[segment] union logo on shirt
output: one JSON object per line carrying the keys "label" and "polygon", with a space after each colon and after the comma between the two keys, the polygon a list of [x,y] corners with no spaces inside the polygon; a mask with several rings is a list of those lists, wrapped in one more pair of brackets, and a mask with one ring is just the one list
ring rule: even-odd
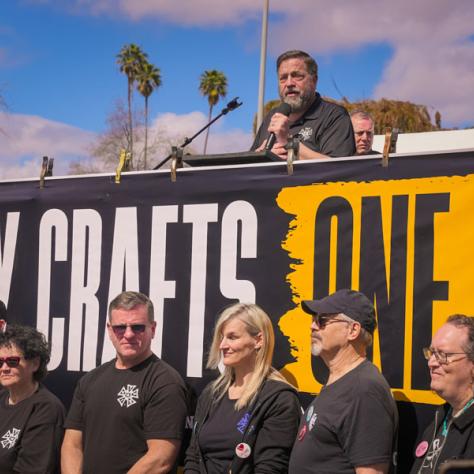
{"label": "union logo on shirt", "polygon": [[21,430],[16,428],[12,428],[12,429],[6,432],[2,437],[2,442],[1,440],[2,448],[6,449],[10,449],[14,447],[17,440],[18,440]]}
{"label": "union logo on shirt", "polygon": [[117,400],[121,407],[127,406],[127,408],[137,403],[136,401],[139,397],[139,390],[136,385],[127,384],[127,385],[122,387],[118,394]]}
{"label": "union logo on shirt", "polygon": [[313,131],[314,130],[310,127],[304,127],[299,131],[297,135],[304,141],[308,140],[311,138]]}

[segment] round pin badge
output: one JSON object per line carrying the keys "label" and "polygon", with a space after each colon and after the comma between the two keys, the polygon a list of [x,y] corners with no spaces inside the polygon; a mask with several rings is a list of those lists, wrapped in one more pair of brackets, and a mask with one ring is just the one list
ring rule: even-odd
{"label": "round pin badge", "polygon": [[302,428],[300,430],[297,437],[298,441],[301,441],[304,437],[306,433],[307,429],[306,424],[304,424]]}
{"label": "round pin badge", "polygon": [[415,453],[417,458],[424,456],[428,449],[429,445],[427,441],[424,441],[420,442],[416,449],[416,451]]}
{"label": "round pin badge", "polygon": [[239,443],[236,447],[235,449],[236,455],[240,458],[244,459],[249,457],[251,453],[251,449],[249,445],[246,443]]}

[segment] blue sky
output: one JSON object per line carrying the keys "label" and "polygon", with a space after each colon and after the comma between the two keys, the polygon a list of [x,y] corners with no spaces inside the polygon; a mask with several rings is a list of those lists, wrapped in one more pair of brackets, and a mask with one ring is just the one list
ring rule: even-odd
{"label": "blue sky", "polygon": [[[0,5],[0,91],[8,104],[8,112],[0,115],[2,177],[36,176],[40,156],[47,154],[61,160],[60,170],[66,173],[68,161],[88,158],[91,143],[106,128],[106,119],[118,99],[126,99],[126,79],[119,71],[114,59],[122,46],[133,41],[149,54],[149,60],[161,69],[163,84],[150,98],[152,127],[164,129],[172,142],[193,134],[205,123],[208,110],[207,101],[198,92],[199,76],[206,69],[220,69],[228,77],[228,97],[215,108],[219,111],[233,96],[239,96],[244,105],[224,118],[211,133],[210,152],[245,150],[251,141],[251,125],[257,106],[262,1],[254,0],[79,0],[4,0]],[[474,3],[470,0],[429,0],[389,2],[383,0],[335,1],[303,0],[271,0],[266,91],[266,100],[277,98],[274,62],[277,55],[287,49],[301,48],[314,55],[320,66],[318,89],[323,95],[341,98],[333,83],[350,100],[386,97],[426,104],[431,114],[440,109],[444,125],[462,127],[474,124],[474,21]]]}

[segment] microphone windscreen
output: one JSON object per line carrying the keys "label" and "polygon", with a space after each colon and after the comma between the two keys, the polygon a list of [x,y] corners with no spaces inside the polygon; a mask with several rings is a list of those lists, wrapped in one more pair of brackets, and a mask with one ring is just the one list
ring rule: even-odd
{"label": "microphone windscreen", "polygon": [[284,102],[278,106],[276,112],[280,113],[286,116],[289,116],[292,110],[290,105]]}

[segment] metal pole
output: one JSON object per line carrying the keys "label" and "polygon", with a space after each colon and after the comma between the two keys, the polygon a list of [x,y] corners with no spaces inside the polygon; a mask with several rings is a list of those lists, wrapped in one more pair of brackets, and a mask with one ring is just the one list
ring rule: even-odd
{"label": "metal pole", "polygon": [[268,22],[269,0],[264,0],[264,4],[262,18],[261,45],[260,64],[259,85],[258,100],[257,123],[257,131],[263,121],[264,99],[265,80],[266,58],[267,42]]}

